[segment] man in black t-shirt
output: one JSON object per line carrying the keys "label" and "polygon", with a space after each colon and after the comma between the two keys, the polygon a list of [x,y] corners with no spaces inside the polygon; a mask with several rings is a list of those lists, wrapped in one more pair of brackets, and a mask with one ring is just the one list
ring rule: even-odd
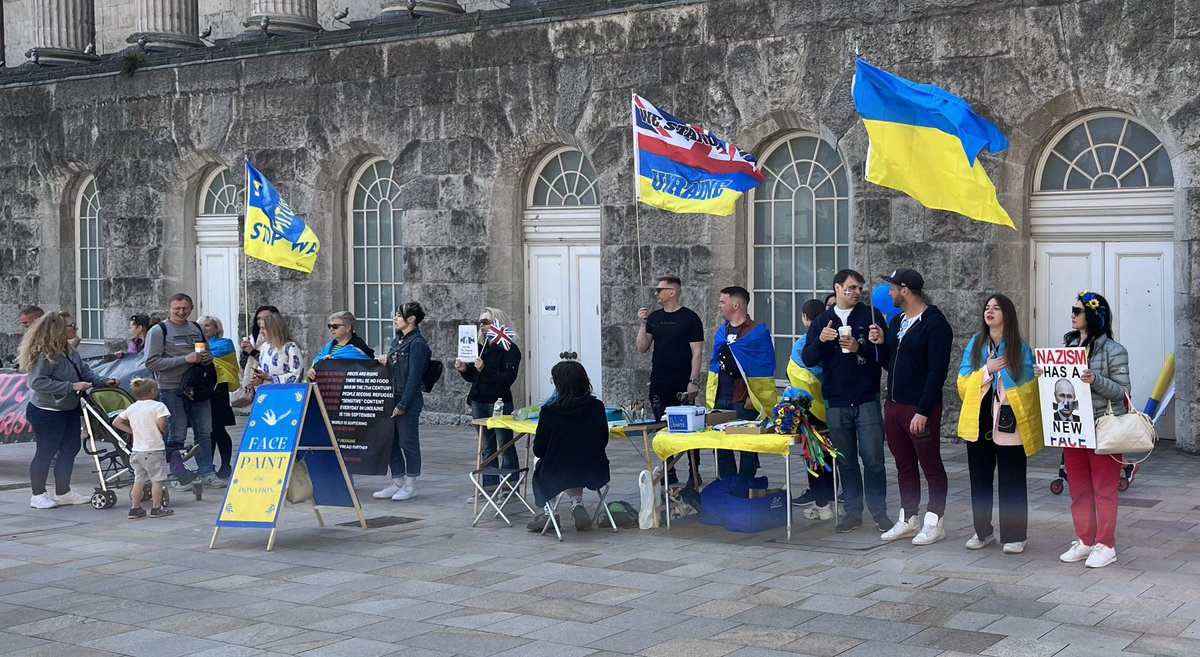
{"label": "man in black t-shirt", "polygon": [[[681,281],[678,277],[659,277],[653,292],[661,308],[651,312],[645,307],[639,308],[638,317],[640,322],[637,343],[639,353],[645,353],[653,347],[649,394],[656,418],[661,417],[664,407],[694,402],[701,382],[700,373],[701,353],[704,340],[704,330],[699,315],[680,303]],[[675,483],[674,470],[669,475],[669,483]],[[686,394],[687,400],[680,400],[680,394]],[[693,462],[698,463],[698,452]]]}

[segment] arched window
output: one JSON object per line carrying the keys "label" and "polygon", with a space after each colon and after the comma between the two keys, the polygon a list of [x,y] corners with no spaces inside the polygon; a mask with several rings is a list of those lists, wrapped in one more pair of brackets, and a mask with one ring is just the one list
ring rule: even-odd
{"label": "arched window", "polygon": [[401,302],[404,267],[402,228],[403,211],[399,197],[399,187],[393,179],[393,165],[382,159],[375,159],[362,166],[354,177],[350,190],[351,297],[353,301],[352,311],[359,320],[358,333],[374,348],[386,347],[393,333],[392,324],[393,313]]}
{"label": "arched window", "polygon": [[107,299],[104,228],[101,202],[94,177],[89,177],[82,186],[76,207],[77,287],[77,305],[78,311],[76,319],[78,334],[82,339],[89,341],[100,341],[104,339],[104,311]]}
{"label": "arched window", "polygon": [[795,341],[803,332],[801,307],[808,299],[821,298],[832,289],[833,274],[849,265],[849,192],[845,166],[836,150],[823,140],[812,136],[793,136],[775,144],[763,160],[764,185],[754,190],[751,287],[753,297],[752,316],[769,324],[775,343],[778,375],[782,376]]}
{"label": "arched window", "polygon": [[244,179],[236,176],[228,169],[222,168],[213,173],[201,193],[199,214],[213,216],[237,216],[244,207]]}
{"label": "arched window", "polygon": [[1112,114],[1102,114],[1083,119],[1063,130],[1043,161],[1039,178],[1038,191],[1057,191],[1173,187],[1174,181],[1169,158],[1159,139],[1145,127],[1125,116]]}
{"label": "arched window", "polygon": [[599,204],[595,188],[597,175],[590,161],[579,150],[567,149],[554,154],[545,161],[537,176],[530,201],[531,207],[566,207],[595,206]]}

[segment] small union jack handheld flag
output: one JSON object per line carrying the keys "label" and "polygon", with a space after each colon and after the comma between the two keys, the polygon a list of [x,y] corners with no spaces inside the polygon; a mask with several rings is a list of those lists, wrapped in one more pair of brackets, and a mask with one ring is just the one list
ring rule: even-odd
{"label": "small union jack handheld flag", "polygon": [[488,342],[501,346],[507,351],[515,344],[516,332],[512,329],[495,320],[487,327],[486,338]]}

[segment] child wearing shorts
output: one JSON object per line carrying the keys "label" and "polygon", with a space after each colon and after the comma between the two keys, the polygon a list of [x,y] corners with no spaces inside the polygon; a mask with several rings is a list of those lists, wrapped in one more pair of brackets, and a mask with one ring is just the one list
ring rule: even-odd
{"label": "child wearing shorts", "polygon": [[133,450],[129,460],[135,479],[131,497],[132,504],[128,516],[132,520],[144,518],[148,513],[140,506],[146,481],[151,482],[152,498],[151,518],[159,518],[173,515],[174,511],[162,505],[162,490],[168,474],[164,438],[167,432],[170,413],[165,404],[157,400],[159,392],[157,384],[153,380],[137,378],[132,380],[131,389],[137,401],[119,414],[113,423],[115,427],[133,434]]}

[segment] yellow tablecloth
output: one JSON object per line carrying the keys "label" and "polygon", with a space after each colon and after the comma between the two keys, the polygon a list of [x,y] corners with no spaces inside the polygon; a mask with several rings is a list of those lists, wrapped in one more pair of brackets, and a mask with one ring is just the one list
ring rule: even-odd
{"label": "yellow tablecloth", "polygon": [[[492,429],[508,429],[516,433],[532,435],[536,433],[537,426],[537,422],[526,420],[515,420],[509,415],[504,416],[487,418],[486,424],[487,428]],[[610,427],[610,438],[626,438],[626,427],[622,426]]]}
{"label": "yellow tablecloth", "polygon": [[665,460],[673,455],[694,449],[723,449],[772,454],[787,456],[790,452],[792,436],[776,434],[729,434],[709,429],[693,433],[673,433],[663,430],[656,434],[653,443],[653,449],[660,459]]}

